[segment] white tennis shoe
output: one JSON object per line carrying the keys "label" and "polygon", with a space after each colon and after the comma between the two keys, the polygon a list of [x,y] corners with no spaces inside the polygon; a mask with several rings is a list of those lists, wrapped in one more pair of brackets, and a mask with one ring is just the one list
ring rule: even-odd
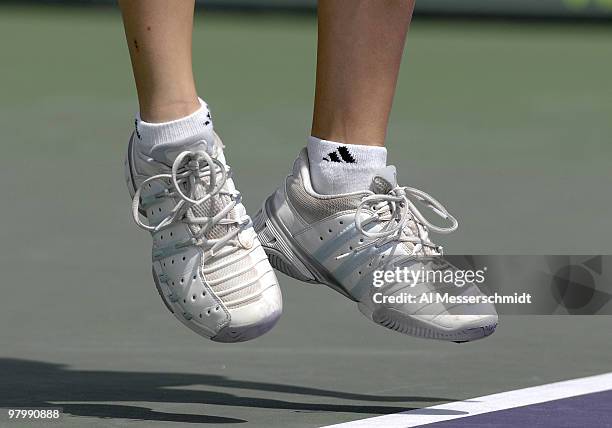
{"label": "white tennis shoe", "polygon": [[[478,339],[493,334],[499,320],[494,307],[488,304],[452,304],[422,301],[420,297],[428,293],[448,293],[454,296],[483,296],[482,292],[472,283],[459,286],[423,281],[410,283],[393,280],[379,287],[373,287],[375,272],[390,271],[405,267],[413,271],[446,271],[455,269],[440,259],[442,248],[431,242],[427,232],[448,233],[454,231],[458,224],[442,205],[426,193],[416,189],[397,186],[394,166],[388,166],[373,178],[370,190],[340,195],[322,195],[315,192],[311,184],[308,155],[305,148],[296,160],[291,174],[277,191],[268,198],[254,219],[255,228],[272,265],[278,270],[301,281],[325,284],[357,303],[361,312],[374,322],[387,328],[414,336],[460,342]],[[437,227],[425,219],[411,199],[417,199],[451,223],[449,227]],[[404,293],[418,297],[417,302],[405,302],[400,299]]]}
{"label": "white tennis shoe", "polygon": [[125,163],[126,179],[133,202],[133,215],[137,225],[151,233],[153,240],[152,254],[153,276],[160,295],[168,309],[184,324],[197,333],[218,342],[237,342],[249,340],[264,334],[274,326],[283,311],[281,293],[274,273],[253,229],[251,219],[246,213],[224,157],[222,142],[213,131],[206,140],[175,142],[168,144],[159,144],[150,149],[143,149],[136,134],[131,138]]}

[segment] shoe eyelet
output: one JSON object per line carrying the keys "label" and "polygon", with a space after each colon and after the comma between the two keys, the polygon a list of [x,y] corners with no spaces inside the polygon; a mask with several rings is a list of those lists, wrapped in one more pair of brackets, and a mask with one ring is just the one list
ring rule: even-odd
{"label": "shoe eyelet", "polygon": [[322,241],[325,239],[321,236],[320,239]]}

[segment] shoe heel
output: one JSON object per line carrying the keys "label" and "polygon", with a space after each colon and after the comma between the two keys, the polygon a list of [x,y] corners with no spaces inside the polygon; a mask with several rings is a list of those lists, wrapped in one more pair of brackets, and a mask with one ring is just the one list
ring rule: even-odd
{"label": "shoe heel", "polygon": [[135,193],[136,193],[136,189],[132,174],[132,168],[130,158],[132,153],[133,135],[130,139],[126,155],[124,159],[124,178],[131,198],[133,198]]}
{"label": "shoe heel", "polygon": [[319,283],[310,271],[293,252],[283,236],[282,232],[277,229],[273,223],[268,217],[264,205],[253,218],[253,226],[258,235],[259,240],[267,255],[270,263],[273,268],[297,280],[309,283]]}
{"label": "shoe heel", "polygon": [[[132,200],[136,192],[136,185],[133,174],[132,161],[131,162],[133,140],[134,136],[132,135],[129,142],[127,151],[126,155],[124,159],[124,177],[129,194]],[[138,210],[142,216],[146,217],[146,213],[145,210],[139,207]]]}

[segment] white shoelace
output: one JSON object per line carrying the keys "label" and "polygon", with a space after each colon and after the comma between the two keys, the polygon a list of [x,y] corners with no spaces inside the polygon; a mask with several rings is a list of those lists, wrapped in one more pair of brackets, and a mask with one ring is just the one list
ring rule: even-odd
{"label": "white shoelace", "polygon": [[[387,194],[373,194],[363,198],[355,213],[355,228],[366,237],[373,239],[366,243],[356,247],[346,253],[339,255],[336,259],[340,259],[375,245],[379,247],[391,241],[406,242],[414,244],[411,255],[417,255],[422,251],[424,246],[432,248],[441,253],[443,248],[432,243],[427,235],[426,229],[442,234],[453,233],[458,227],[458,221],[448,212],[444,206],[430,195],[418,189],[407,187],[396,187]],[[445,227],[437,226],[429,222],[410,199],[411,196],[423,203],[442,218],[451,222],[451,226]],[[365,231],[363,227],[372,222],[386,222],[385,226],[378,232]],[[362,220],[361,215],[366,208],[374,210],[374,215]],[[408,223],[411,219],[415,223],[416,232],[410,229]]]}
{"label": "white shoelace", "polygon": [[[239,219],[230,219],[226,217],[240,201],[241,197],[239,192],[229,192],[222,189],[230,175],[227,166],[217,159],[211,157],[206,151],[184,151],[177,156],[173,163],[170,173],[163,173],[149,177],[138,187],[132,201],[132,212],[134,220],[139,227],[152,232],[157,232],[176,223],[184,223],[190,225],[197,225],[200,229],[196,232],[191,240],[176,245],[177,248],[192,245],[201,246],[211,250],[211,255],[215,255],[218,250],[230,244],[237,249],[242,245],[236,237],[250,221],[249,217],[245,216]],[[169,198],[180,198],[178,202],[168,215],[156,225],[147,225],[142,222],[139,215],[142,189],[151,182],[156,180],[161,180],[170,185],[164,191],[151,196],[150,199]],[[198,217],[193,214],[192,208],[206,202],[216,195],[228,195],[232,200],[221,211],[212,217]],[[230,229],[227,234],[217,239],[207,239],[205,234],[217,225],[237,225]],[[205,190],[205,195],[201,198],[197,198],[196,191],[199,183]],[[189,196],[182,190],[181,185],[188,191]],[[202,179],[209,178],[208,184]]]}

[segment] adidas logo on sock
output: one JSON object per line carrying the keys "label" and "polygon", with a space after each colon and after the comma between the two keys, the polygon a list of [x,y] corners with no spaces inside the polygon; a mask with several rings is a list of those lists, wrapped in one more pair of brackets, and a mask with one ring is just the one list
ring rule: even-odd
{"label": "adidas logo on sock", "polygon": [[336,151],[330,152],[327,156],[322,159],[325,161],[331,162],[346,163],[356,163],[356,161],[346,146],[341,146]]}

